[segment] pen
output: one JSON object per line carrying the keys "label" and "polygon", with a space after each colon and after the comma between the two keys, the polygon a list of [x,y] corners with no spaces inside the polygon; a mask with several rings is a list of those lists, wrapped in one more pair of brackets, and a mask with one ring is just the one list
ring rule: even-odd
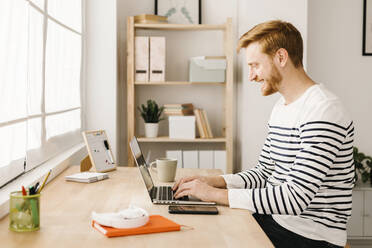
{"label": "pen", "polygon": [[38,190],[39,182],[37,182],[34,187],[35,194]]}
{"label": "pen", "polygon": [[27,195],[27,193],[23,185],[22,188],[22,194],[23,196]]}
{"label": "pen", "polygon": [[30,187],[29,188],[29,195],[31,195],[35,194],[34,187],[32,186]]}
{"label": "pen", "polygon": [[113,159],[110,152],[109,146],[107,140],[104,140],[104,144],[106,149],[111,163],[113,164],[113,162],[114,164]]}
{"label": "pen", "polygon": [[46,176],[42,184],[37,192],[39,194],[45,185],[46,182],[52,170],[50,170]]}

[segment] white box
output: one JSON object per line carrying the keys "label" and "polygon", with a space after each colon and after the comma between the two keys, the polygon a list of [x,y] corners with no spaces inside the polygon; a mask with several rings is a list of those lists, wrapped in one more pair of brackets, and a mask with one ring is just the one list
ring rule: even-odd
{"label": "white box", "polygon": [[182,150],[167,150],[166,153],[166,158],[170,158],[177,159],[177,167],[179,168],[183,168],[183,163]]}
{"label": "white box", "polygon": [[226,151],[224,150],[215,150],[214,153],[214,168],[217,169],[221,169],[225,175],[226,171]]}
{"label": "white box", "polygon": [[213,169],[214,167],[214,153],[211,149],[211,151],[205,150],[200,150],[199,153],[199,168],[204,169]]}
{"label": "white box", "polygon": [[169,116],[169,137],[171,138],[186,139],[195,139],[196,135],[195,134],[195,116]]}
{"label": "white box", "polygon": [[201,57],[194,57],[190,58],[189,75],[189,82],[225,82],[225,73],[227,64],[226,59],[211,59],[202,55]]}
{"label": "white box", "polygon": [[165,80],[165,57],[166,59],[165,50],[165,37],[150,37],[150,81],[153,82],[164,82]]}
{"label": "white box", "polygon": [[186,150],[184,151],[183,152],[183,164],[184,168],[198,168],[198,151],[196,150]]}
{"label": "white box", "polygon": [[149,37],[141,36],[136,36],[135,39],[135,81],[142,82],[148,82],[149,80]]}

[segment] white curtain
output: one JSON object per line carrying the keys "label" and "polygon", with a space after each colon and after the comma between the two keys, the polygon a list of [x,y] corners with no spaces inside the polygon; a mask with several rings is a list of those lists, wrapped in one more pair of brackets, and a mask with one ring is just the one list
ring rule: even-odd
{"label": "white curtain", "polygon": [[80,95],[81,81],[80,77],[82,46],[82,13],[81,0],[0,0],[0,186],[20,174],[33,168],[80,141],[81,119],[81,99]]}

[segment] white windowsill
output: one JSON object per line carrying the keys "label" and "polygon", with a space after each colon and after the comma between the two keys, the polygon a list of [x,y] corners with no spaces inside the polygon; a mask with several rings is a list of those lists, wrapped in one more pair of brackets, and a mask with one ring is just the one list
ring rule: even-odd
{"label": "white windowsill", "polygon": [[47,183],[51,181],[69,166],[73,164],[70,164],[75,160],[74,156],[77,155],[80,159],[86,155],[85,143],[79,143],[55,157],[47,161],[41,165],[15,180],[10,183],[0,190],[0,219],[7,215],[9,211],[9,194],[14,191],[20,191],[22,185],[26,187],[33,185],[38,181],[41,181],[51,168],[52,172],[49,177]]}

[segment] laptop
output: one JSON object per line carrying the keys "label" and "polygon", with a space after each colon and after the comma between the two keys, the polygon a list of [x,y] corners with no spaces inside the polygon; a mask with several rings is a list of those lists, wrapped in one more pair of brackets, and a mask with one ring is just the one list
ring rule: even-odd
{"label": "laptop", "polygon": [[213,202],[204,202],[197,199],[190,199],[186,196],[181,198],[175,199],[174,200],[172,187],[168,186],[155,186],[152,179],[151,175],[148,169],[148,166],[145,160],[139,145],[136,137],[133,137],[130,142],[130,146],[133,156],[140,171],[140,173],[144,182],[151,200],[153,204],[174,205],[217,205]]}

